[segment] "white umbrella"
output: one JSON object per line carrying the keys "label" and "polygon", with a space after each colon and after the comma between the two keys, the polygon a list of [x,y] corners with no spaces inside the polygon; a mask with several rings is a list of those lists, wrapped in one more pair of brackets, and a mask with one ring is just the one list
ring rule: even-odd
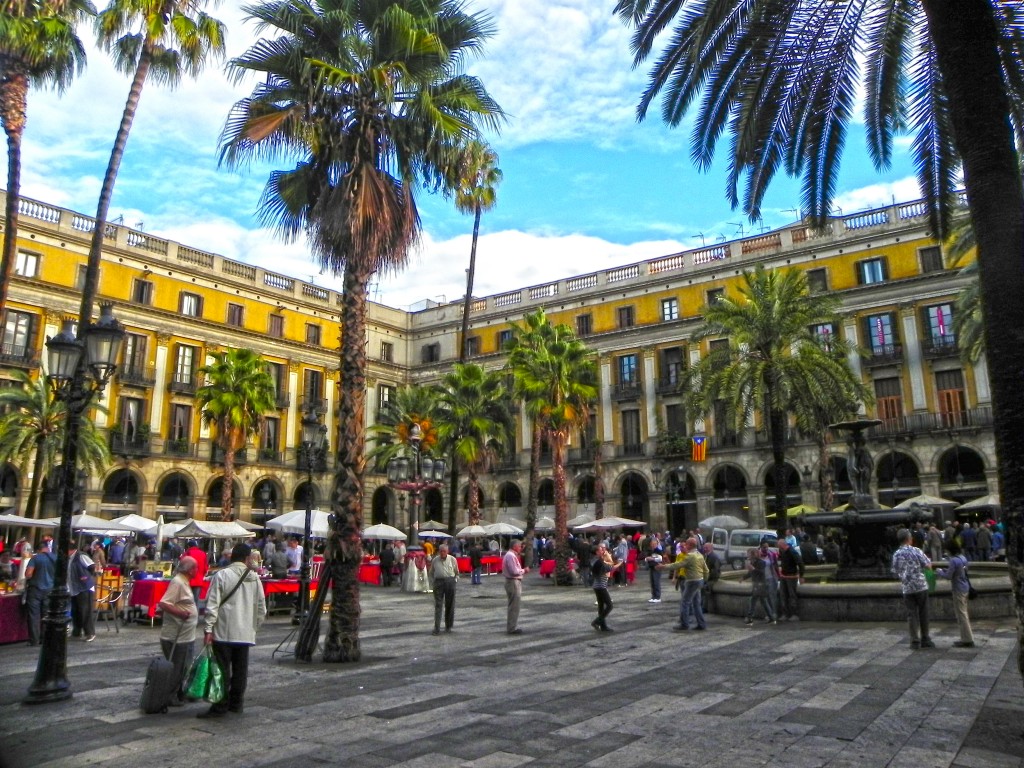
{"label": "white umbrella", "polygon": [[[113,525],[111,521],[83,513],[72,515],[71,522],[71,526],[73,530],[84,530],[98,532],[127,534],[134,532],[129,529],[121,526]],[[46,518],[45,521],[54,523],[56,526],[60,526],[60,517],[54,517],[52,518]]]}
{"label": "white umbrella", "polygon": [[48,520],[29,518],[13,514],[0,514],[0,526],[22,526],[27,527],[50,528],[58,527],[59,523]]}
{"label": "white umbrella", "polygon": [[428,520],[419,525],[419,531],[446,530],[447,526],[440,522],[432,520]]}
{"label": "white umbrella", "polygon": [[419,538],[451,538],[451,536],[446,532],[435,530],[427,530],[419,532]]}
{"label": "white umbrella", "polygon": [[717,528],[730,529],[743,528],[747,526],[747,521],[731,515],[715,515],[698,522],[698,527],[705,528]]}
{"label": "white umbrella", "polygon": [[265,526],[257,524],[242,520],[235,520],[234,522],[249,531],[262,531]]}
{"label": "white umbrella", "polygon": [[524,530],[515,526],[503,522],[499,522],[484,526],[484,529],[488,535],[507,535],[512,536],[524,534]]}
{"label": "white umbrella", "polygon": [[[286,533],[297,534],[304,534],[306,510],[294,510],[274,517],[266,523],[266,527]],[[312,511],[310,515],[311,525],[311,536],[324,538],[330,534],[329,513],[318,509]]]}
{"label": "white umbrella", "polygon": [[130,513],[110,520],[110,524],[125,529],[136,532],[144,532],[152,529],[157,521],[134,513]]}
{"label": "white umbrella", "polygon": [[980,509],[997,508],[1001,509],[1001,505],[1000,496],[993,494],[992,494],[969,501],[957,507],[956,510],[969,510]]}
{"label": "white umbrella", "polygon": [[385,524],[377,524],[368,527],[362,531],[362,537],[366,539],[393,540],[407,540],[407,535],[395,527]]}
{"label": "white umbrella", "polygon": [[201,521],[194,520],[179,530],[176,535],[187,538],[211,538],[216,539],[239,538],[251,538],[256,535],[252,532],[248,531],[234,522],[212,521]]}
{"label": "white umbrella", "polygon": [[922,494],[905,500],[895,505],[893,509],[899,510],[910,509],[915,505],[930,507],[933,506],[956,506],[959,502],[925,494]]}
{"label": "white umbrella", "polygon": [[549,517],[542,517],[535,522],[535,530],[540,530],[545,531],[550,530],[554,530],[555,526],[555,521]]}
{"label": "white umbrella", "polygon": [[469,525],[458,531],[456,535],[460,538],[465,537],[474,537],[472,536],[480,537],[488,535],[487,529],[479,525]]}
{"label": "white umbrella", "polygon": [[642,527],[647,524],[642,521],[613,516],[606,517],[581,525],[575,526],[575,530],[591,530],[608,529],[620,527]]}
{"label": "white umbrella", "polygon": [[594,520],[594,516],[589,513],[582,513],[567,521],[567,526],[571,528],[583,525]]}

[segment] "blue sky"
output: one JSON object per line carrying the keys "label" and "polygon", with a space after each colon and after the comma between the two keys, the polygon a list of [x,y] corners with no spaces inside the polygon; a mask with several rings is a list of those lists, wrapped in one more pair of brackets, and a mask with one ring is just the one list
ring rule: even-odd
{"label": "blue sky", "polygon": [[[632,70],[627,31],[612,14],[613,0],[471,0],[468,7],[490,13],[497,29],[482,58],[469,64],[510,117],[500,136],[492,137],[504,175],[496,208],[483,218],[475,294],[482,296],[632,262],[751,233],[758,229],[727,204],[721,164],[701,175],[689,160],[688,125],[672,131],[661,125],[655,109],[641,125],[633,117],[646,74]],[[145,87],[115,189],[110,218],[122,217],[126,225],[246,262],[337,288],[330,275],[319,275],[304,242],[285,243],[259,225],[254,213],[267,171],[233,172],[217,168],[217,139],[230,106],[252,88],[252,81],[231,84],[216,61],[198,81],[185,81],[174,91],[150,83]],[[88,71],[63,94],[31,91],[23,155],[23,194],[92,215],[129,84],[103,54],[90,46]],[[370,295],[381,302],[401,308],[426,298],[453,300],[462,297],[473,221],[443,199],[425,194],[418,198],[425,232],[406,272],[376,282]],[[858,127],[847,141],[836,204],[844,213],[918,197],[912,166],[899,144],[891,170],[878,175],[867,158]],[[799,182],[779,175],[764,202],[762,226],[775,227],[797,219]],[[243,23],[238,3],[229,1],[210,12],[228,24],[228,55],[237,55],[256,39],[251,25]]]}

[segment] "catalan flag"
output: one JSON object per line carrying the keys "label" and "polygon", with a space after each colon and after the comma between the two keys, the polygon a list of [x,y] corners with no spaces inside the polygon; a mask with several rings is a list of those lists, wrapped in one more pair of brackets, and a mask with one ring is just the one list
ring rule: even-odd
{"label": "catalan flag", "polygon": [[697,436],[692,438],[692,445],[691,458],[693,462],[704,462],[707,458],[708,439],[704,436]]}

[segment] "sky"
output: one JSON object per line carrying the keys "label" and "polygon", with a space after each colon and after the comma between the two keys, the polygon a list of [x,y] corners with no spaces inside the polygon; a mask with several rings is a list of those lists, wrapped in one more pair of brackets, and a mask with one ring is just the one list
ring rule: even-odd
{"label": "sky", "polygon": [[[690,161],[688,122],[673,130],[661,124],[656,108],[639,124],[634,112],[646,78],[646,68],[633,69],[627,30],[612,12],[615,0],[467,0],[468,9],[490,14],[496,31],[479,58],[468,62],[466,71],[479,77],[509,117],[500,135],[489,136],[504,176],[494,209],[483,216],[473,294],[480,297],[627,264],[785,225],[799,219],[800,182],[778,175],[762,206],[762,221],[754,225],[726,201],[724,163],[701,174]],[[145,85],[114,192],[109,218],[132,228],[339,290],[341,279],[320,273],[304,240],[287,243],[258,223],[257,206],[270,166],[238,171],[218,167],[218,138],[232,104],[252,91],[253,80],[230,81],[223,62],[213,61],[196,81],[184,80],[174,91],[151,82]],[[31,90],[23,148],[22,195],[93,216],[110,150],[128,93],[129,78],[115,71],[107,56],[90,44],[87,70],[63,93]],[[370,288],[372,300],[405,309],[424,300],[455,301],[464,296],[473,218],[457,212],[449,200],[423,192],[418,198],[423,227],[421,241],[402,274],[379,277]],[[840,214],[919,197],[905,143],[898,143],[891,169],[879,174],[868,160],[858,125],[847,140],[835,204]],[[208,10],[228,25],[227,58],[243,52],[258,36],[235,0]],[[91,44],[91,28],[81,29],[82,39]]]}

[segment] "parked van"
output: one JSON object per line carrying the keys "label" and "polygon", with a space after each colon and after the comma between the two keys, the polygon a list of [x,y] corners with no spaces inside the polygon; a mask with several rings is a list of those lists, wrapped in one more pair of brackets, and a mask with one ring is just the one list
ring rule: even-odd
{"label": "parked van", "polygon": [[721,528],[713,528],[711,538],[714,550],[722,560],[723,564],[728,564],[737,570],[744,568],[748,549],[758,547],[763,538],[768,538],[771,547],[777,546],[777,532],[769,529],[737,529],[729,530]]}

